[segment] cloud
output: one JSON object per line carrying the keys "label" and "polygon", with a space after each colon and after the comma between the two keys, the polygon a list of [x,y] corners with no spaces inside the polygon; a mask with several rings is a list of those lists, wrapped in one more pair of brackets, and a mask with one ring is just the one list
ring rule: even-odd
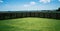
{"label": "cloud", "polygon": [[35,5],[37,3],[35,2],[30,2],[30,5]]}
{"label": "cloud", "polygon": [[24,7],[29,7],[31,5],[25,4]]}
{"label": "cloud", "polygon": [[24,7],[28,7],[32,6],[36,4],[36,2],[30,2],[29,4],[25,4]]}
{"label": "cloud", "polygon": [[4,1],[0,0],[0,3],[4,3],[2,2]]}
{"label": "cloud", "polygon": [[52,1],[50,0],[39,0],[39,2],[46,3],[50,3]]}
{"label": "cloud", "polygon": [[60,0],[59,0],[59,1],[60,1]]}

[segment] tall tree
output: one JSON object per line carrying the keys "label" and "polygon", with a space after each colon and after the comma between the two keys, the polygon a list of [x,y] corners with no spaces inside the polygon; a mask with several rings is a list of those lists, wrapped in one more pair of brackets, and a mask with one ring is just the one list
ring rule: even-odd
{"label": "tall tree", "polygon": [[60,9],[59,7],[57,11],[60,11]]}

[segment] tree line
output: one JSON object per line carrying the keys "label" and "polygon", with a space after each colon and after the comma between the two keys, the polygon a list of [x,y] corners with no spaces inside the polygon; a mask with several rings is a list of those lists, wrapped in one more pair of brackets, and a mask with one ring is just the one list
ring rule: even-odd
{"label": "tree line", "polygon": [[56,13],[50,12],[52,13],[47,12],[49,13],[45,12],[24,12],[22,13],[0,13],[0,19],[7,19],[18,18],[30,17],[35,17],[46,18],[51,18],[60,19],[60,13]]}
{"label": "tree line", "polygon": [[[13,13],[5,12],[5,13],[2,13],[0,12],[0,20],[4,20],[4,19],[23,18],[25,17],[53,18],[53,19],[60,19],[60,11],[59,11],[60,10],[60,7],[59,10],[57,10],[56,12],[53,11],[53,12],[20,12],[18,13],[18,12],[12,12]],[[59,12],[58,12],[59,11]]]}

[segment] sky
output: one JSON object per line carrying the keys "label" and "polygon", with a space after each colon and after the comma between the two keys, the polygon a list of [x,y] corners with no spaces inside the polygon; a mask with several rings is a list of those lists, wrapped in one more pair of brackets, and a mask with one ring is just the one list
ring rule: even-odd
{"label": "sky", "polygon": [[36,10],[51,10],[58,9],[60,6],[60,0],[0,0],[0,11],[24,11],[29,10],[27,11]]}

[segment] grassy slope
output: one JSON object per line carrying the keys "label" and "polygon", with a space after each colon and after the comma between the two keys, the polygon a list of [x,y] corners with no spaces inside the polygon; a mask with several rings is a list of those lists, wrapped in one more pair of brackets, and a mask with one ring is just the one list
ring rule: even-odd
{"label": "grassy slope", "polygon": [[13,19],[0,21],[0,31],[60,31],[60,20],[51,19],[41,18],[21,18],[17,19]]}

